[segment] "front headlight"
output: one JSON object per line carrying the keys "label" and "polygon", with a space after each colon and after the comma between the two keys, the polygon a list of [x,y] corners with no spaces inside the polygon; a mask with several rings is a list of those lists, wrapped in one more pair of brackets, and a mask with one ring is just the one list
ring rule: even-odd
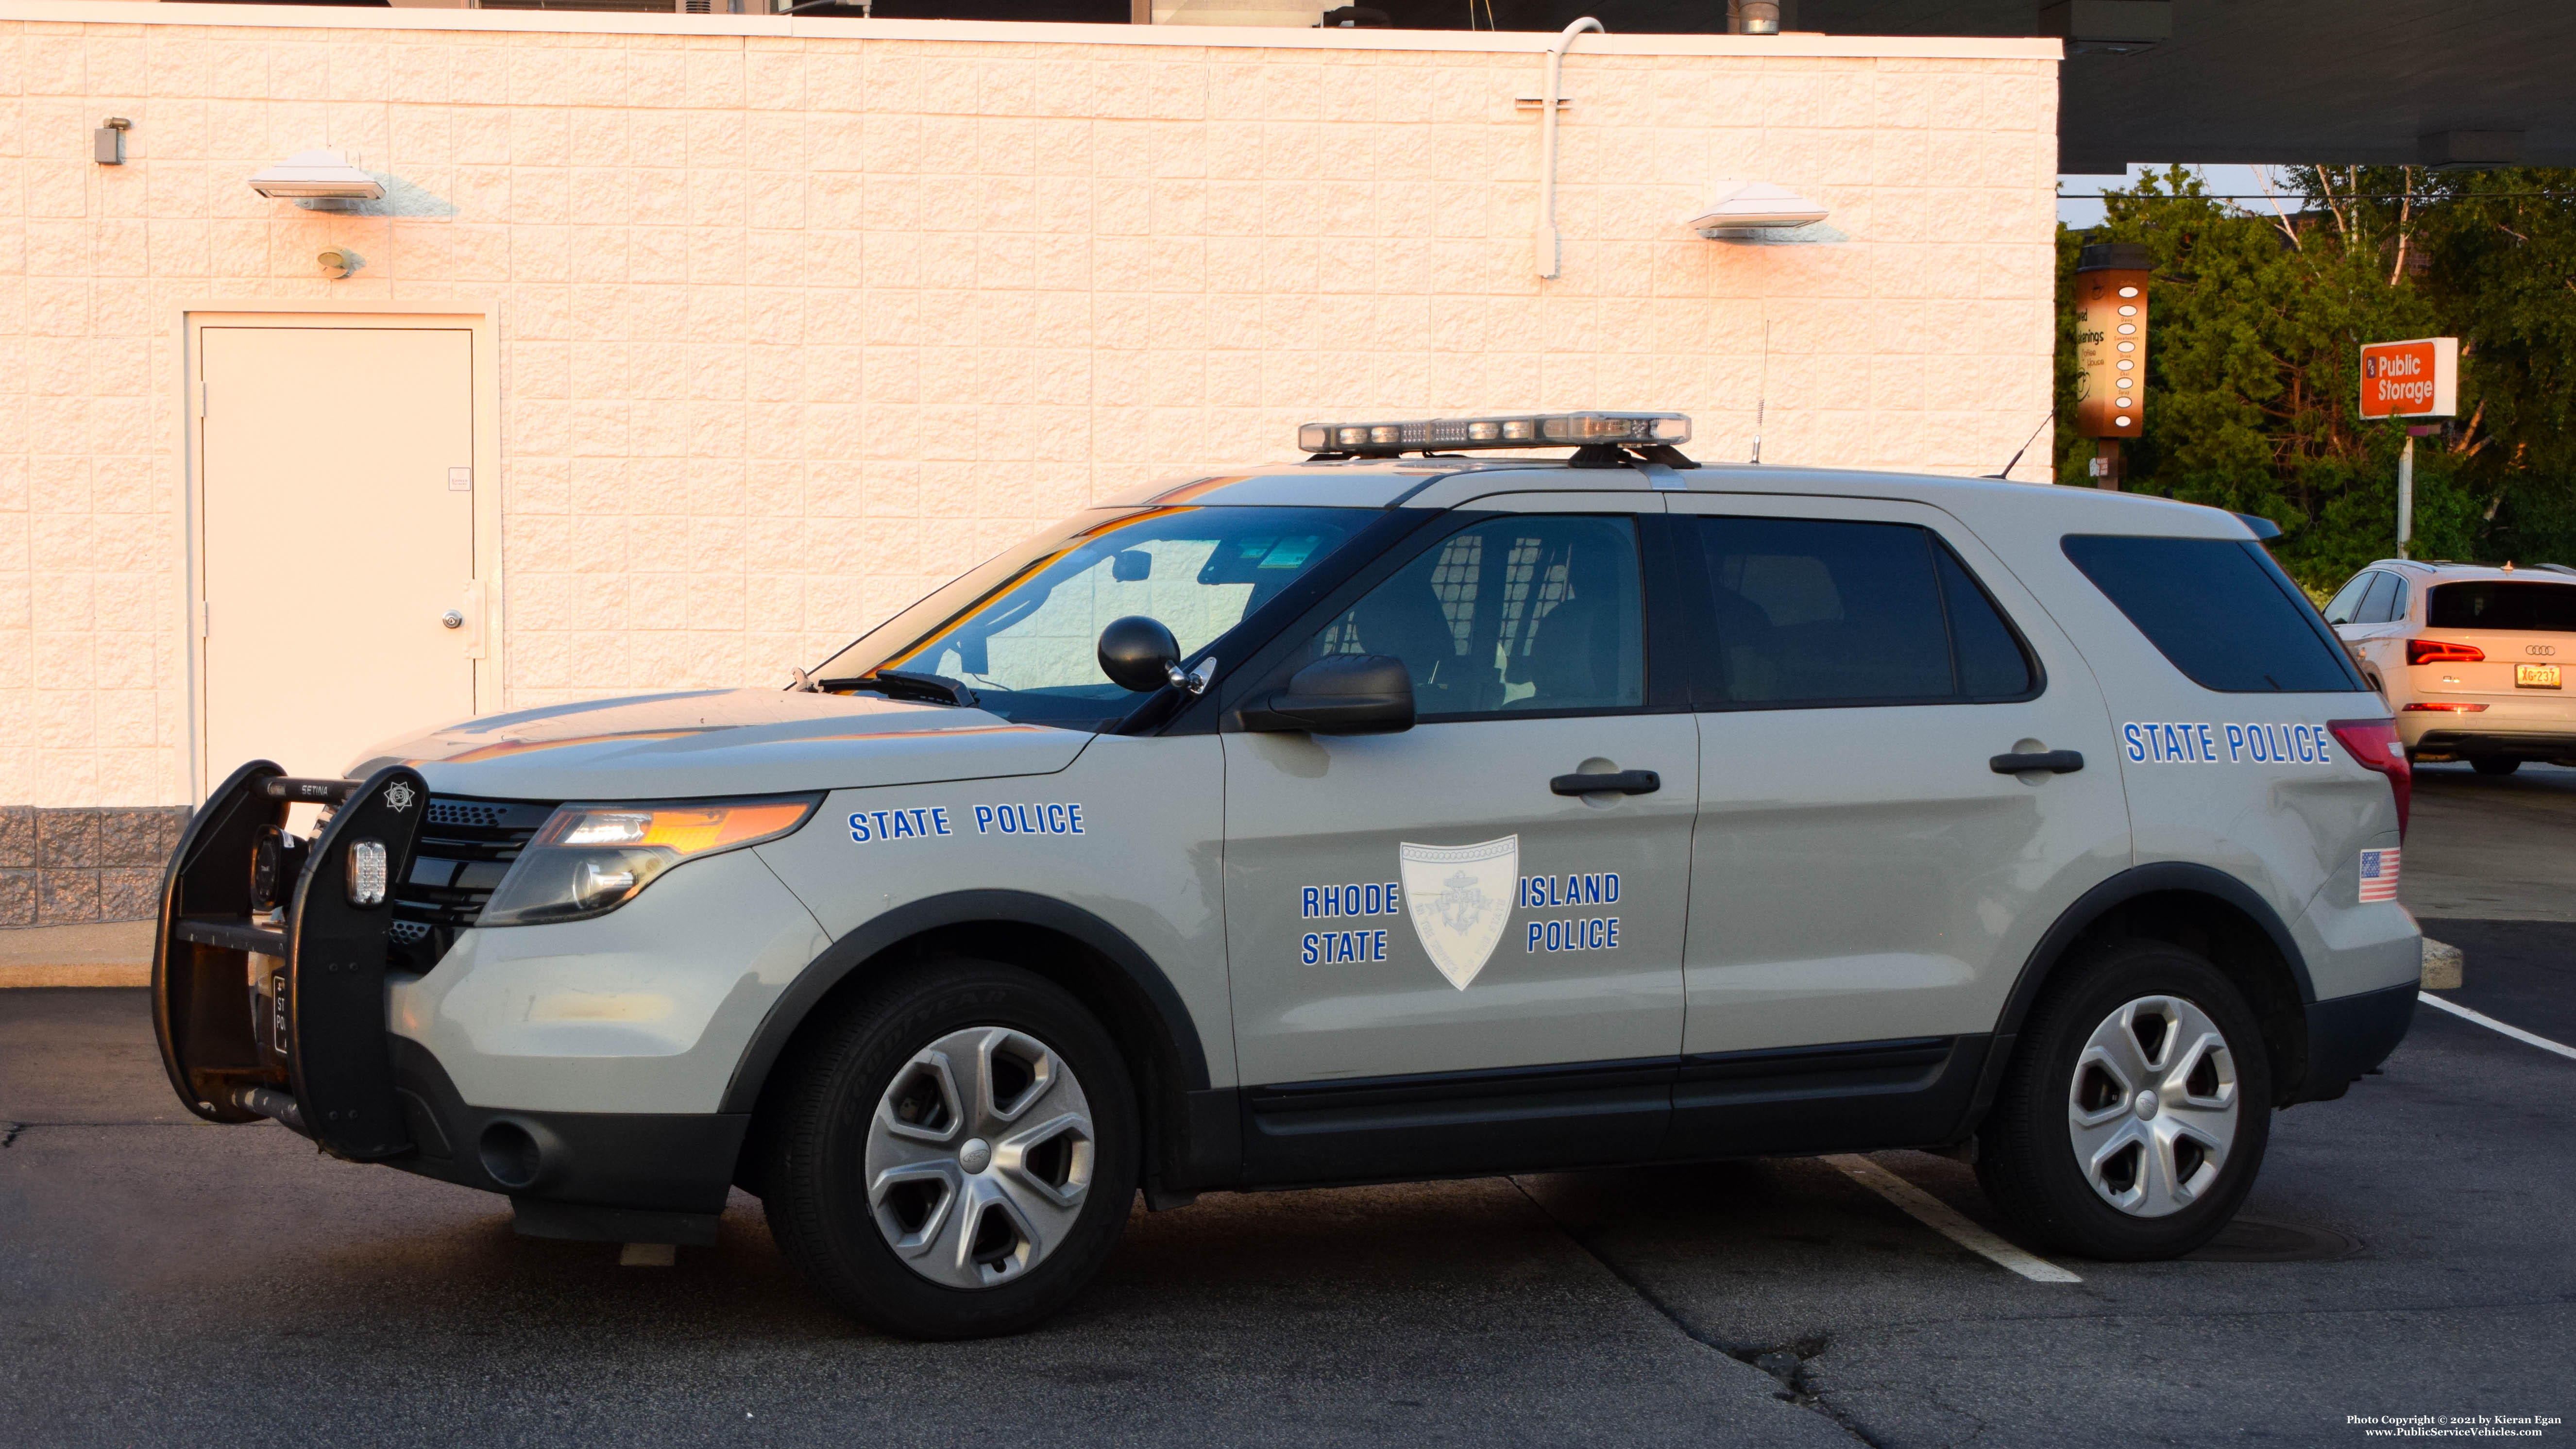
{"label": "front headlight", "polygon": [[519,856],[475,921],[485,927],[565,921],[603,914],[633,898],[662,873],[690,859],[765,842],[791,833],[809,818],[822,797],[814,796],[664,804],[565,805],[558,808]]}

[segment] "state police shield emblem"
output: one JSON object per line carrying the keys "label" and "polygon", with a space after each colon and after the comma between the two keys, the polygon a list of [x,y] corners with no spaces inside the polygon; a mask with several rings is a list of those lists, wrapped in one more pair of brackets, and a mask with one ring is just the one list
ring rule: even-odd
{"label": "state police shield emblem", "polygon": [[1518,877],[1517,835],[1466,846],[1436,846],[1400,843],[1402,884],[1417,937],[1435,966],[1453,986],[1463,991],[1480,972],[1507,928]]}

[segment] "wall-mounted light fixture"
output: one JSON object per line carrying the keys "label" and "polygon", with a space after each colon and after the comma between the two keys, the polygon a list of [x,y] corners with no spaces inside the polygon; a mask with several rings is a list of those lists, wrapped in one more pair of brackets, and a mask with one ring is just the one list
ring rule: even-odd
{"label": "wall-mounted light fixture", "polygon": [[1722,239],[1731,234],[1763,229],[1804,227],[1825,220],[1828,208],[1784,187],[1761,181],[1728,180],[1717,183],[1714,202],[1704,211],[1684,223],[1709,239]]}
{"label": "wall-mounted light fixture", "polygon": [[1727,0],[1727,32],[1736,34],[1775,35],[1779,33],[1781,5],[1775,0]]}
{"label": "wall-mounted light fixture", "polygon": [[333,247],[317,254],[317,265],[325,277],[334,280],[343,279],[363,265],[363,258],[347,247]]}
{"label": "wall-mounted light fixture", "polygon": [[119,166],[125,164],[125,136],[132,123],[128,118],[111,116],[105,119],[99,128],[93,132],[95,164]]}
{"label": "wall-mounted light fixture", "polygon": [[372,176],[356,167],[340,150],[302,150],[282,162],[259,171],[248,180],[252,189],[263,197],[298,201],[377,200],[386,195],[383,186]]}

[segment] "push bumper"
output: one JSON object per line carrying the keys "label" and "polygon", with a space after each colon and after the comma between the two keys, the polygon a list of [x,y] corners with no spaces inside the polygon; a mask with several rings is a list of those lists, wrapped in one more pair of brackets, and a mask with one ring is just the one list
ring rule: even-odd
{"label": "push bumper", "polygon": [[[384,1013],[385,950],[391,885],[407,872],[429,794],[418,773],[397,765],[361,781],[291,780],[273,763],[258,761],[237,770],[191,820],[165,877],[152,976],[156,1033],[171,1084],[190,1111],[207,1120],[234,1124],[273,1117],[348,1161],[383,1161],[414,1150],[395,1093]],[[331,813],[308,849],[282,836],[288,812],[296,803],[320,803]]]}
{"label": "push bumper", "polygon": [[[173,1090],[194,1115],[220,1124],[276,1120],[344,1160],[375,1162],[512,1197],[522,1231],[543,1236],[682,1243],[711,1243],[749,1120],[748,1115],[516,1111],[469,1106],[429,1048],[389,1032],[386,1005],[391,886],[406,877],[430,796],[420,775],[392,766],[362,781],[292,779],[264,760],[239,769],[191,820],[165,877],[152,980],[156,1033]],[[281,874],[278,838],[294,803],[320,803],[332,812],[317,836]],[[265,840],[265,878],[253,876]]]}
{"label": "push bumper", "polygon": [[2352,1084],[2385,1060],[2408,1032],[2417,1007],[2417,983],[2409,983],[2310,1003],[2304,1007],[2307,1043],[2306,1072],[2299,1086],[2288,1098],[2289,1102],[2324,1101],[2342,1097]]}

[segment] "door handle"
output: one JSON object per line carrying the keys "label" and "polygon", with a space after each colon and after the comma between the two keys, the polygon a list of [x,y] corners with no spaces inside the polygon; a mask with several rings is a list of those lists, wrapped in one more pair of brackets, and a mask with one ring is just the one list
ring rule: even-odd
{"label": "door handle", "polygon": [[1577,796],[1601,792],[1613,792],[1630,795],[1652,793],[1660,790],[1660,778],[1657,772],[1649,770],[1626,770],[1613,773],[1569,774],[1554,777],[1550,782],[1550,791],[1559,796]]}
{"label": "door handle", "polygon": [[2032,753],[2007,753],[1990,757],[1990,769],[1997,774],[2017,774],[2027,772],[2041,772],[2064,774],[2079,771],[2085,766],[2082,755],[2073,749]]}

